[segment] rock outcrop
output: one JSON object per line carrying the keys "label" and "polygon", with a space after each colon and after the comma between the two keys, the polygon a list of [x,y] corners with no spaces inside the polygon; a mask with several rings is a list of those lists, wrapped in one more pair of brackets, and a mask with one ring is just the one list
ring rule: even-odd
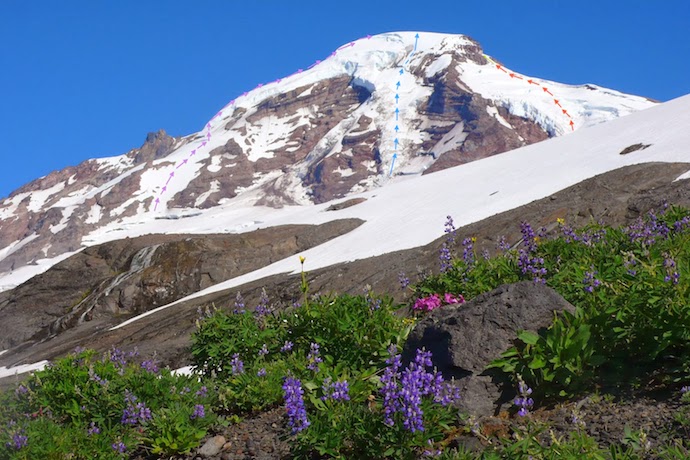
{"label": "rock outcrop", "polygon": [[513,399],[516,394],[504,379],[502,373],[493,369],[486,369],[491,362],[513,345],[519,331],[542,332],[553,323],[554,313],[575,312],[575,308],[552,289],[541,284],[530,281],[524,281],[515,284],[503,285],[490,292],[478,296],[466,303],[445,306],[430,313],[417,324],[406,343],[403,358],[413,359],[416,348],[423,348],[432,352],[434,364],[446,379],[454,378],[462,396],[459,405],[471,415],[496,415],[501,407]]}

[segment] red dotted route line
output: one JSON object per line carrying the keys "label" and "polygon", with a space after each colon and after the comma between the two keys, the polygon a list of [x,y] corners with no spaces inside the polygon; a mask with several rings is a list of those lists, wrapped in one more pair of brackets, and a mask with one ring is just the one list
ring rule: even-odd
{"label": "red dotted route line", "polygon": [[514,72],[510,72],[502,66],[494,61],[488,56],[484,55],[487,60],[495,65],[497,69],[501,71],[511,78],[524,81],[529,85],[535,85],[541,87],[544,93],[550,95],[553,99],[554,104],[560,108],[563,115],[570,119],[568,124],[570,125],[572,131],[574,131],[574,122],[572,119],[572,117],[565,108],[563,108],[560,102],[548,88],[548,87],[541,85],[531,78],[526,80]]}

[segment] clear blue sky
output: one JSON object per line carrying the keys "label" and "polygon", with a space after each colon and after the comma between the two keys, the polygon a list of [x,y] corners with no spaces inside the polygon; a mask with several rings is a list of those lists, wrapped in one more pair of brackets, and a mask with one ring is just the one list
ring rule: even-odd
{"label": "clear blue sky", "polygon": [[35,178],[90,158],[117,155],[141,145],[147,133],[163,128],[172,135],[184,135],[201,129],[206,121],[235,96],[255,86],[289,74],[324,57],[343,44],[366,35],[405,30],[467,34],[479,41],[487,52],[522,73],[571,84],[592,83],[664,101],[690,93],[690,1],[606,0],[493,1],[437,0],[404,1],[252,0],[239,1],[67,0],[63,1],[1,0],[0,15],[0,198]]}

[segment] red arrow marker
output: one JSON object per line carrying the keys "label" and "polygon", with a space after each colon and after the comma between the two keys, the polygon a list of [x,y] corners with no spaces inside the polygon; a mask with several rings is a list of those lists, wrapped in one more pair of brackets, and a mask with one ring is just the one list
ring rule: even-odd
{"label": "red arrow marker", "polygon": [[552,96],[554,95],[549,91],[547,87],[542,87],[543,91],[547,93]]}
{"label": "red arrow marker", "polygon": [[562,107],[560,104],[558,99],[554,99],[554,103],[560,107]]}
{"label": "red arrow marker", "polygon": [[572,130],[574,131],[574,122],[571,120],[569,124],[570,124]]}
{"label": "red arrow marker", "polygon": [[502,72],[506,73],[508,72],[504,69],[503,69],[501,65],[497,64],[496,63],[496,68],[499,70],[504,71]]}
{"label": "red arrow marker", "polygon": [[563,114],[564,114],[570,118],[570,116],[567,111],[568,110],[564,109],[562,110]]}
{"label": "red arrow marker", "polygon": [[513,73],[511,73],[509,74],[511,78],[515,78],[521,80],[522,80],[524,79],[520,77]]}
{"label": "red arrow marker", "polygon": [[538,86],[539,84],[535,82],[531,79],[530,79],[526,81],[530,84],[533,84]]}

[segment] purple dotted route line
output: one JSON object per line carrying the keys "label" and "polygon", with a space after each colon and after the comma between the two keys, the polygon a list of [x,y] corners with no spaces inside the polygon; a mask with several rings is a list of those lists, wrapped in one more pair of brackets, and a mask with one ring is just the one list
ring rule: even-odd
{"label": "purple dotted route line", "polygon": [[[167,187],[175,176],[175,172],[188,163],[190,158],[194,156],[210,142],[212,136],[211,131],[212,126],[211,122],[215,119],[222,116],[223,110],[235,104],[235,99],[232,99],[226,106],[213,116],[211,120],[205,125],[206,131],[204,139],[197,148],[193,149],[187,157],[180,161],[170,173],[160,192],[154,201],[154,210],[155,212],[161,201],[161,197],[166,193]],[[371,34],[367,36],[351,42],[340,47],[331,53],[330,57],[335,56],[338,51],[350,47],[354,47],[357,42],[366,38],[367,40],[371,38]],[[287,77],[279,78],[267,84],[279,83],[284,79],[301,73],[305,70],[301,68]],[[308,70],[321,63],[323,60],[317,60],[306,69]],[[263,87],[264,83],[260,83],[254,88],[257,89]],[[241,96],[247,96],[248,92],[244,91]]]}

